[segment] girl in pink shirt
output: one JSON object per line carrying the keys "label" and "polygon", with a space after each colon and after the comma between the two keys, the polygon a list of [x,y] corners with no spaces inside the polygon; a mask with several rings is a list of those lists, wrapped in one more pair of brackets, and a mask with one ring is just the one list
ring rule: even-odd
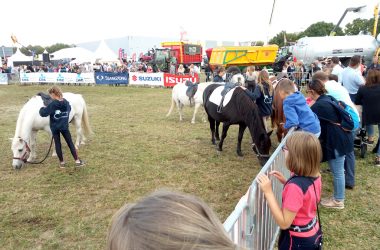
{"label": "girl in pink shirt", "polygon": [[282,196],[282,209],[279,205],[272,190],[271,182],[266,174],[258,176],[258,181],[260,188],[263,192],[274,218],[281,229],[278,246],[279,250],[294,250],[296,249],[309,250],[319,249],[322,243],[322,233],[317,215],[317,204],[319,203],[321,195],[321,189],[320,162],[322,158],[322,153],[320,143],[316,136],[307,132],[294,132],[287,140],[282,149],[285,155],[286,163],[287,167],[293,174],[287,181],[279,171],[273,171],[269,173],[284,185]]}

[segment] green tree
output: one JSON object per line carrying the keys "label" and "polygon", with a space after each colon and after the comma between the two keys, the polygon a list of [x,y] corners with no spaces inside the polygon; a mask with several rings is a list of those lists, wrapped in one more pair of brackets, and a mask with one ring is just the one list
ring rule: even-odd
{"label": "green tree", "polygon": [[75,47],[76,46],[61,43],[57,43],[55,44],[54,44],[50,46],[46,47],[46,49],[49,53],[53,53],[57,51],[62,49],[67,48]]}
{"label": "green tree", "polygon": [[[357,18],[358,19],[354,19],[351,23],[349,23],[345,26],[345,30],[346,34],[351,35],[356,35],[360,33],[361,32],[369,33],[372,34],[374,25],[374,18],[369,19],[365,19]],[[376,36],[378,34],[380,27],[380,23],[378,23],[377,28],[377,32]]]}
{"label": "green tree", "polygon": [[29,45],[25,48],[26,47],[23,47],[20,49],[22,53],[28,56],[31,56],[32,55],[32,51],[34,51],[35,55],[40,54],[42,54],[44,50],[44,48],[42,46],[38,45],[33,45],[35,46]]}
{"label": "green tree", "polygon": [[279,33],[271,39],[269,40],[269,44],[275,44],[281,47],[289,44],[285,44],[285,40],[286,38],[286,43],[292,42],[296,42],[298,40],[299,36],[299,34],[295,33],[287,33],[286,31],[282,31]]}
{"label": "green tree", "polygon": [[[304,31],[302,32],[301,33],[299,38],[307,36],[308,37],[328,36],[335,26],[333,23],[328,23],[321,21],[323,22],[318,22],[311,25]],[[335,32],[336,32],[336,35],[344,35],[344,33],[340,27],[338,27]]]}
{"label": "green tree", "polygon": [[263,46],[264,44],[264,42],[262,41],[256,41],[256,46]]}

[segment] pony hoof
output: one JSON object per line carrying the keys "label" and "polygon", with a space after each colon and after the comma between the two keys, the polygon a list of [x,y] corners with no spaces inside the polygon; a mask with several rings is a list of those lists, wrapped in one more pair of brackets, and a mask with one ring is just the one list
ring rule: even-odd
{"label": "pony hoof", "polygon": [[241,151],[237,151],[237,155],[240,157],[243,157],[243,153]]}
{"label": "pony hoof", "polygon": [[53,153],[52,156],[53,157],[57,157],[57,153]]}
{"label": "pony hoof", "polygon": [[222,148],[218,147],[217,146],[217,151],[222,152],[223,151]]}
{"label": "pony hoof", "polygon": [[191,121],[191,124],[195,124],[195,121]]}

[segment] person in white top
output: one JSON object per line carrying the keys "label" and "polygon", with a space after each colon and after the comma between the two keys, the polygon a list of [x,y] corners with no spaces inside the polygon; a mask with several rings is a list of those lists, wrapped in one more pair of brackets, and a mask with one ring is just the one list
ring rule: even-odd
{"label": "person in white top", "polygon": [[332,56],[331,61],[333,68],[331,74],[338,76],[338,79],[341,79],[341,74],[343,70],[343,69],[340,64],[340,61],[338,57],[333,57]]}

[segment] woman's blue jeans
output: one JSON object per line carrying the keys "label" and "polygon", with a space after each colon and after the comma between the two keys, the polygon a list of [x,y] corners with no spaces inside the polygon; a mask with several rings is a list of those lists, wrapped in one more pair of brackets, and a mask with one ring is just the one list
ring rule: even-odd
{"label": "woman's blue jeans", "polygon": [[344,169],[345,155],[341,156],[336,150],[334,150],[335,154],[335,159],[328,160],[328,164],[332,173],[333,177],[333,183],[334,191],[333,196],[336,201],[344,201],[345,197],[345,176]]}
{"label": "woman's blue jeans", "polygon": [[[374,126],[376,125],[367,125],[366,128],[368,135],[368,136],[373,137],[375,134],[375,128]],[[377,152],[377,156],[379,156],[380,158],[380,147],[379,147]],[[377,124],[379,130],[378,130],[380,134],[380,124]],[[379,139],[380,141],[380,137],[379,135]]]}

